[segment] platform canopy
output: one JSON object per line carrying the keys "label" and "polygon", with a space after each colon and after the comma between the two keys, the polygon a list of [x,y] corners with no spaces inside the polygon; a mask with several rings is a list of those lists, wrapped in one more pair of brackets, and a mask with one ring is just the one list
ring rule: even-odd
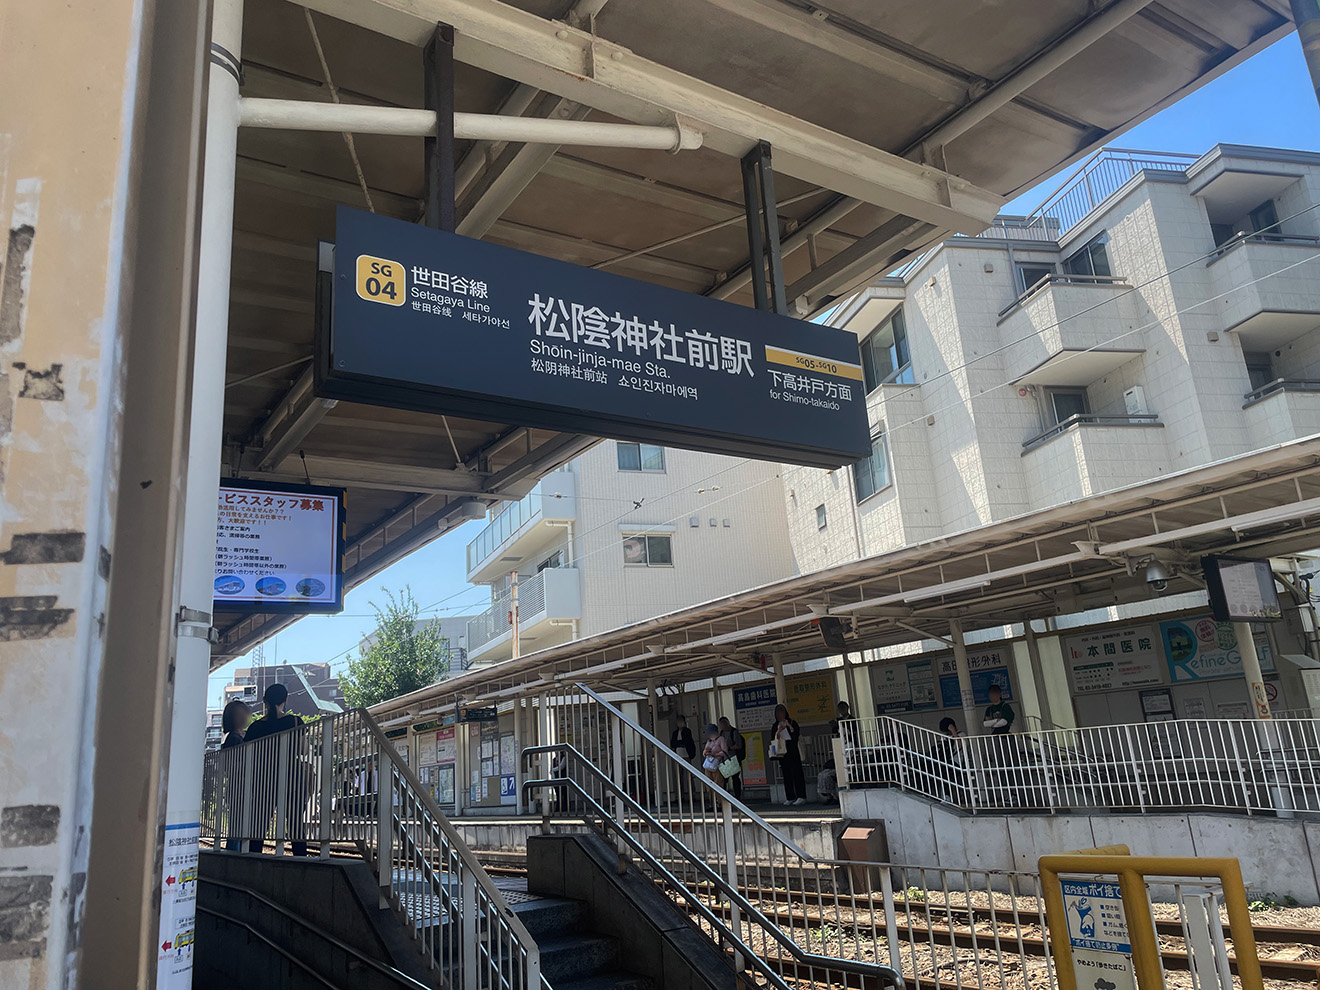
{"label": "platform canopy", "polygon": [[[798,316],[816,313],[870,278],[953,232],[977,234],[1004,202],[1291,31],[1287,0],[1019,0],[1013,3],[969,3],[964,0],[517,0],[312,0],[303,7],[283,0],[247,0],[242,55],[243,96],[308,101],[341,101],[378,106],[423,107],[423,46],[441,21],[455,28],[455,101],[458,112],[680,125],[701,132],[702,148],[676,153],[462,141],[457,149],[458,232],[695,293],[747,304],[751,280],[739,160],[759,140],[771,144],[789,306]],[[546,472],[592,445],[593,437],[395,411],[321,399],[310,388],[316,241],[333,237],[334,206],[343,203],[415,221],[423,214],[423,139],[358,135],[353,151],[339,134],[246,129],[240,132],[225,420],[225,475],[341,486],[348,490],[346,582],[350,588],[501,499],[519,498]],[[240,655],[293,619],[219,611],[215,663]]]}
{"label": "platform canopy", "polygon": [[382,721],[443,711],[455,703],[507,699],[577,682],[599,687],[643,690],[648,680],[686,682],[753,671],[765,675],[763,660],[791,665],[841,653],[824,645],[814,621],[825,615],[843,619],[849,652],[948,636],[953,618],[968,632],[1158,597],[1145,580],[1145,564],[1156,559],[1173,573],[1164,595],[1203,589],[1201,557],[1218,554],[1264,559],[1300,554],[1320,546],[1320,435],[1113,492],[796,577],[464,674],[375,707],[372,712]]}

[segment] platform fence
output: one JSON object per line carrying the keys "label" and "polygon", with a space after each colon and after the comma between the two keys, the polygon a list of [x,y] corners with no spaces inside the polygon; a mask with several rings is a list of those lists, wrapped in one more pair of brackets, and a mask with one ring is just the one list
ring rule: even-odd
{"label": "platform fence", "polygon": [[352,844],[377,871],[382,903],[399,914],[429,963],[454,990],[541,990],[539,947],[461,837],[368,713],[358,708],[206,755],[204,769],[201,837],[217,851],[236,854],[306,855],[313,850],[323,859],[329,858],[332,844]]}
{"label": "platform fence", "polygon": [[1320,813],[1320,720],[1305,717],[1273,720],[1188,720],[952,737],[885,716],[847,720],[841,729],[848,786],[894,786],[972,812],[1082,812],[1098,808],[1115,814],[1204,810],[1284,817]]}
{"label": "platform fence", "polygon": [[[996,990],[1051,990],[1060,984],[1051,952],[1041,878],[1036,872],[965,869],[891,863],[852,854],[842,847],[811,854],[701,771],[699,761],[680,759],[668,746],[595,692],[579,684],[541,697],[538,710],[546,744],[524,752],[529,790],[542,798],[545,821],[583,821],[614,837],[621,851],[683,903],[696,899],[719,916],[719,930],[740,932],[744,945],[782,966],[784,976],[799,984],[856,986],[846,973],[830,972],[827,964],[804,966],[767,934],[767,921],[806,954],[889,966],[910,987],[943,990],[981,987]],[[1232,982],[1216,983],[1227,971],[1222,924],[1222,889],[1212,877],[1202,882],[1151,878],[1148,885],[1162,941],[1161,966],[1170,969],[1166,986],[1199,990],[1233,990]],[[709,919],[696,912],[698,922],[719,938]]]}

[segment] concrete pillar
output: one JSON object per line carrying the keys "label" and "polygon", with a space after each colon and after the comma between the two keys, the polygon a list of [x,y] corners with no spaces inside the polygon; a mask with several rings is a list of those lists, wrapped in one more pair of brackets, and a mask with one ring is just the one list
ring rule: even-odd
{"label": "concrete pillar", "polygon": [[516,698],[514,702],[514,721],[515,751],[517,755],[514,772],[515,778],[516,808],[516,814],[520,815],[524,814],[526,809],[522,786],[524,779],[524,762],[522,756],[522,750],[528,746],[527,716],[529,713],[525,712],[522,698]]}
{"label": "concrete pillar", "polygon": [[964,717],[965,729],[968,734],[980,734],[982,729],[981,720],[976,708],[963,632],[960,620],[950,619],[950,631]]}
{"label": "concrete pillar", "polygon": [[156,972],[161,853],[177,599],[175,588],[186,442],[205,79],[206,4],[184,0],[172,4],[0,5],[0,183],[0,219],[6,242],[0,314],[5,396],[0,408],[0,489],[5,681],[0,713],[11,748],[0,783],[5,836],[0,851],[7,917],[0,960],[1,987],[150,986]]}
{"label": "concrete pillar", "polygon": [[787,695],[783,661],[778,653],[772,656],[773,671],[776,699],[777,703],[783,704],[787,705]]}
{"label": "concrete pillar", "polygon": [[1246,622],[1234,622],[1233,627],[1242,663],[1251,709],[1255,718],[1269,721],[1272,717],[1250,623]]}
{"label": "concrete pillar", "polygon": [[1031,620],[1024,620],[1024,636],[1036,694],[1039,712],[1043,727],[1052,728],[1054,723],[1048,689],[1035,632]]}
{"label": "concrete pillar", "polygon": [[854,716],[864,714],[859,707],[861,701],[858,689],[856,669],[850,653],[844,651],[842,655],[843,660],[847,693],[847,701]]}

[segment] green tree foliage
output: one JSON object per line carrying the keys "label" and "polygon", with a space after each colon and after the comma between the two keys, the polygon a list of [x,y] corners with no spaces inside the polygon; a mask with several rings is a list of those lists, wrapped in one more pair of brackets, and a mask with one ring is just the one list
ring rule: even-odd
{"label": "green tree foliage", "polygon": [[349,708],[367,707],[419,689],[440,679],[447,673],[449,652],[445,638],[440,635],[437,625],[429,623],[418,626],[419,607],[408,586],[398,596],[384,588],[389,603],[383,608],[372,602],[378,626],[366,645],[353,659],[339,682]]}

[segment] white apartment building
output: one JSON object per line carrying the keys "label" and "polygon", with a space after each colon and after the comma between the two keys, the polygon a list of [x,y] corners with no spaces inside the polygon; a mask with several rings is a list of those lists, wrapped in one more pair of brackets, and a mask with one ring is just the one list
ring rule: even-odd
{"label": "white apartment building", "polygon": [[1003,218],[982,236],[952,238],[891,277],[879,279],[831,317],[831,324],[857,332],[862,351],[874,444],[872,457],[843,472],[784,467],[785,496],[796,563],[804,571],[995,522],[1320,431],[1320,154],[1219,145],[1201,157],[1107,150],[1028,218]]}
{"label": "white apartment building", "polygon": [[[857,332],[862,354],[873,443],[872,456],[843,471],[783,467],[785,501],[795,565],[808,571],[994,523],[1320,432],[1320,154],[1219,145],[1201,157],[1106,150],[1029,217],[1004,217],[980,237],[955,237],[870,286],[831,316],[831,324]],[[1241,675],[1191,681],[1182,659],[1191,648],[1230,653],[1201,593],[1118,608],[1059,598],[1060,615],[1039,640],[1046,672],[1034,684],[1023,643],[986,643],[974,650],[976,704],[993,679],[1029,713],[1042,712],[1041,691],[1059,724],[1096,724],[1204,714],[1233,717],[1245,709]],[[869,714],[894,713],[932,727],[946,714],[962,722],[946,644],[930,641],[868,658]],[[1273,707],[1310,709],[1300,671],[1314,667],[1294,628],[1256,627]],[[1141,686],[1096,680],[1086,664],[1120,649],[1141,652]]]}
{"label": "white apartment building", "polygon": [[555,473],[548,474],[526,498],[506,505],[467,546],[467,580],[491,587],[492,607],[468,621],[466,641],[470,664],[483,664],[511,658],[514,648],[511,619],[513,573],[518,576],[518,647],[521,655],[793,575],[779,465],[637,443],[605,441]]}

